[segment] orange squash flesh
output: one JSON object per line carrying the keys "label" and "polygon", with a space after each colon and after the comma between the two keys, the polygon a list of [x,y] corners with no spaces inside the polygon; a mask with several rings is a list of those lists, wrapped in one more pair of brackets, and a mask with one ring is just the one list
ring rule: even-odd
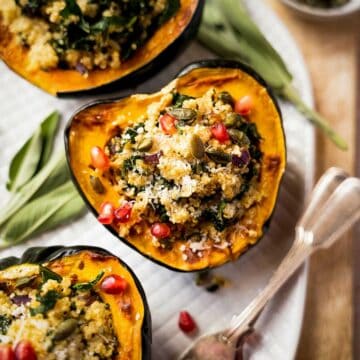
{"label": "orange squash flesh", "polygon": [[[116,257],[108,255],[103,255],[85,250],[56,259],[44,264],[47,267],[63,277],[76,275],[78,283],[88,282],[92,280],[102,271],[104,271],[103,279],[106,275],[116,274],[121,276],[128,282],[128,287],[125,294],[110,295],[103,292],[98,284],[94,287],[105,303],[109,304],[112,315],[115,333],[119,341],[119,354],[115,360],[140,360],[149,356],[143,357],[142,350],[142,325],[143,327],[145,309],[142,297],[132,276],[125,266],[122,265]],[[12,278],[14,277],[8,275],[15,271],[21,274],[21,267],[25,273],[27,267],[36,265],[25,263],[21,264],[12,266],[0,272],[0,281]],[[131,302],[131,313],[125,313],[121,308],[124,295]]]}
{"label": "orange squash flesh", "polygon": [[[227,91],[236,99],[246,95],[251,95],[254,100],[254,109],[250,117],[250,121],[255,123],[262,139],[260,143],[260,149],[263,154],[261,165],[260,187],[264,196],[261,201],[249,209],[241,220],[233,226],[230,239],[232,245],[227,249],[221,249],[213,248],[194,262],[184,260],[178,246],[182,240],[177,241],[171,251],[160,250],[153,246],[151,239],[150,224],[146,224],[146,218],[142,223],[144,231],[140,234],[132,234],[123,240],[142,254],[159,263],[175,270],[186,271],[201,270],[218,266],[228,261],[236,259],[260,238],[264,227],[270,218],[275,206],[279,187],[285,169],[286,155],[285,142],[280,113],[276,104],[265,85],[246,71],[239,68],[213,67],[201,67],[192,70],[170,83],[164,92],[174,91],[196,97],[202,96],[208,89],[213,87],[218,91]],[[83,196],[95,213],[99,213],[101,202],[108,201],[118,204],[119,194],[105,177],[101,179],[106,189],[106,194],[97,194],[90,185],[89,178],[92,171],[89,167],[90,161],[90,149],[95,146],[104,147],[109,140],[119,128],[124,128],[144,114],[147,108],[152,102],[157,102],[163,95],[163,91],[149,95],[136,95],[113,102],[106,102],[88,106],[76,113],[71,121],[67,130],[67,148],[69,165],[75,182]],[[258,239],[250,239],[245,228],[249,221],[253,222],[251,229],[259,233]],[[118,229],[114,224],[111,229],[116,234]]]}
{"label": "orange squash flesh", "polygon": [[[104,302],[110,305],[113,321],[115,331],[120,344],[120,354],[116,360],[129,360],[142,359],[141,334],[141,330],[144,318],[144,307],[142,299],[133,278],[126,268],[114,257],[110,256],[103,256],[86,251],[77,254],[66,256],[48,263],[48,267],[63,277],[73,274],[77,274],[79,283],[91,281],[98,275],[100,271],[104,271],[104,278],[108,275],[115,274],[122,276],[127,282],[129,286],[126,292],[126,296],[129,296],[132,310],[130,314],[126,314],[121,310],[121,306],[123,294],[112,295],[104,293],[97,285],[96,289]],[[83,262],[84,267],[78,265]]]}
{"label": "orange squash flesh", "polygon": [[148,65],[161,54],[182,35],[192,21],[200,5],[201,0],[181,0],[181,6],[175,16],[161,26],[145,44],[129,59],[122,63],[120,69],[114,69],[96,70],[90,71],[87,77],[83,76],[77,70],[71,70],[55,69],[47,71],[43,70],[29,71],[27,66],[28,60],[28,51],[20,45],[1,21],[1,8],[0,11],[0,58],[14,71],[28,81],[53,95],[79,92],[94,89],[111,83],[132,74]]}

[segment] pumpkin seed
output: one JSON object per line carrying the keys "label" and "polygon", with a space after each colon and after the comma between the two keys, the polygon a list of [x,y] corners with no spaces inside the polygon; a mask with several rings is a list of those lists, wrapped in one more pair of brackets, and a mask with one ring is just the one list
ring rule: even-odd
{"label": "pumpkin seed", "polygon": [[194,157],[198,159],[202,159],[204,157],[205,153],[205,148],[203,143],[201,139],[198,135],[194,134],[192,136],[190,144],[191,148],[191,152]]}
{"label": "pumpkin seed", "polygon": [[231,160],[231,155],[223,152],[222,151],[212,150],[206,150],[206,154],[210,159],[216,163],[221,164],[226,164],[230,162]]}
{"label": "pumpkin seed", "polygon": [[58,327],[53,336],[53,340],[58,341],[63,340],[70,336],[76,329],[78,325],[78,324],[77,320],[70,318],[71,319],[64,320]]}
{"label": "pumpkin seed", "polygon": [[250,140],[249,139],[244,132],[241,131],[236,129],[229,129],[228,132],[232,141],[241,146],[245,146],[250,144]]}
{"label": "pumpkin seed", "polygon": [[145,138],[141,140],[137,147],[138,150],[141,151],[145,151],[143,152],[150,150],[153,144],[153,142],[151,138]]}
{"label": "pumpkin seed", "polygon": [[228,113],[226,117],[224,122],[226,127],[239,127],[244,121],[241,115],[240,115],[236,113]]}
{"label": "pumpkin seed", "polygon": [[36,275],[34,276],[23,277],[16,280],[15,284],[15,288],[21,288],[26,286],[30,284],[37,276]]}
{"label": "pumpkin seed", "polygon": [[101,194],[105,193],[105,189],[102,183],[98,177],[91,175],[90,176],[90,182],[92,187],[96,193]]}
{"label": "pumpkin seed", "polygon": [[192,109],[182,108],[170,108],[168,111],[169,113],[180,121],[186,122],[190,122],[190,121],[195,119],[197,114],[197,112],[196,111]]}
{"label": "pumpkin seed", "polygon": [[223,91],[219,93],[218,98],[220,100],[225,104],[228,104],[232,106],[234,105],[234,100],[230,93],[226,91]]}

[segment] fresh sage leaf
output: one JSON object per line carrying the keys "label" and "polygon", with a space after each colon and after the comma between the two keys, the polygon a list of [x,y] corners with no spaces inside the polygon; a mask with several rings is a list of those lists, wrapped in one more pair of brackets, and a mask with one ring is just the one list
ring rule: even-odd
{"label": "fresh sage leaf", "polygon": [[18,190],[21,186],[27,183],[35,174],[38,167],[39,162],[41,158],[42,148],[42,139],[41,130],[39,127],[32,136],[21,148],[16,154],[12,160],[10,164],[9,171],[9,179],[6,186],[9,191],[14,191]]}
{"label": "fresh sage leaf", "polygon": [[72,289],[80,291],[86,291],[92,289],[100,280],[104,274],[104,271],[101,271],[96,277],[94,280],[84,283],[80,283],[72,285]]}
{"label": "fresh sage leaf", "polygon": [[230,59],[239,60],[246,63],[262,76],[269,85],[273,88],[277,95],[291,102],[296,108],[301,113],[312,123],[322,130],[336,146],[343,150],[347,150],[348,146],[346,142],[331,126],[328,121],[304,102],[292,83],[292,77],[281,57],[267,40],[251,17],[243,0],[225,0],[221,1],[211,0],[207,0],[204,11],[201,25],[198,34],[198,38],[202,44],[220,56]]}
{"label": "fresh sage leaf", "polygon": [[58,274],[54,272],[48,268],[41,265],[40,266],[40,274],[42,278],[42,282],[43,284],[47,282],[49,280],[54,280],[60,283],[62,281],[62,277]]}
{"label": "fresh sage leaf", "polygon": [[52,150],[54,139],[58,125],[59,119],[59,112],[53,112],[44,120],[32,136],[25,143],[15,155],[12,160],[9,167],[9,172],[7,185],[7,189],[12,192],[16,191],[30,180],[47,162],[50,156]]}
{"label": "fresh sage leaf", "polygon": [[[10,198],[9,202],[0,210],[0,227],[17,212],[24,207],[24,205],[37,193],[41,194],[44,190],[44,186],[39,192],[39,190],[42,186],[47,183],[48,178],[50,178],[55,173],[59,173],[59,170],[66,168],[67,170],[66,160],[65,156],[63,152],[59,152],[54,156],[50,160],[39,173],[35,175],[32,179]],[[53,178],[52,185],[56,182]]]}
{"label": "fresh sage leaf", "polygon": [[71,201],[75,194],[77,195],[75,188],[71,181],[69,181],[52,191],[30,202],[17,211],[5,225],[2,234],[2,239],[4,243],[13,244],[18,243],[28,238],[42,226],[58,211],[64,206]]}
{"label": "fresh sage leaf", "polygon": [[70,179],[69,171],[66,159],[64,155],[63,156],[57,165],[49,175],[40,188],[33,195],[30,200],[34,200],[34,199],[47,194],[48,193],[66,182]]}
{"label": "fresh sage leaf", "polygon": [[86,210],[86,207],[83,200],[74,188],[74,191],[72,199],[64,205],[56,212],[45,222],[37,228],[31,236],[35,236],[42,233],[53,229],[72,220],[74,220],[84,214]]}
{"label": "fresh sage leaf", "polygon": [[61,296],[60,294],[53,290],[49,290],[44,296],[36,295],[36,300],[40,302],[39,306],[35,308],[30,308],[30,312],[31,316],[35,316],[37,314],[43,314],[54,308],[54,305],[55,307],[57,301]]}
{"label": "fresh sage leaf", "polygon": [[54,111],[42,122],[41,127],[42,140],[43,142],[41,157],[38,169],[39,170],[44,167],[44,166],[50,158],[53,149],[53,145],[55,137],[58,127],[60,116],[58,112]]}

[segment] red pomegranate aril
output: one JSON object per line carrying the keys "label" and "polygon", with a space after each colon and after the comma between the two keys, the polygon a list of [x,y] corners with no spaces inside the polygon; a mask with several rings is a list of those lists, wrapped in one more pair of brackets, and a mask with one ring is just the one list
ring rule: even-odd
{"label": "red pomegranate aril", "polygon": [[176,120],[176,118],[169,114],[163,114],[165,115],[161,115],[159,119],[160,126],[162,130],[165,134],[170,135],[175,134],[177,131],[175,124]]}
{"label": "red pomegranate aril", "polygon": [[4,344],[0,345],[0,360],[15,360],[15,353],[11,346],[12,345],[7,344]]}
{"label": "red pomegranate aril", "polygon": [[16,345],[15,350],[15,356],[16,360],[37,360],[37,356],[34,349],[32,345],[29,341],[26,340],[22,340]]}
{"label": "red pomegranate aril", "polygon": [[185,333],[189,333],[194,331],[197,327],[197,326],[194,320],[190,314],[186,311],[181,311],[179,315],[179,317],[178,324],[180,329]]}
{"label": "red pomegranate aril", "polygon": [[249,115],[251,112],[254,106],[253,99],[251,96],[247,95],[246,95],[235,102],[235,104],[234,108],[235,112],[241,115]]}
{"label": "red pomegranate aril", "polygon": [[101,285],[101,290],[108,294],[113,294],[111,295],[123,293],[126,289],[127,289],[128,285],[127,281],[122,277],[118,275],[114,274],[107,276],[102,280]]}
{"label": "red pomegranate aril", "polygon": [[98,219],[99,222],[103,224],[108,225],[112,223],[114,219],[114,213],[115,209],[112,203],[110,202],[105,202],[103,203],[102,203],[100,208],[100,212],[97,219]]}
{"label": "red pomegranate aril", "polygon": [[132,207],[131,203],[126,203],[120,207],[116,209],[115,208],[114,214],[116,221],[120,223],[124,223],[128,222],[131,216]]}
{"label": "red pomegranate aril", "polygon": [[151,234],[157,238],[162,239],[168,238],[169,237],[171,233],[171,229],[170,226],[165,223],[154,223],[151,228]]}
{"label": "red pomegranate aril", "polygon": [[100,147],[96,146],[91,148],[91,162],[94,168],[104,171],[108,170],[110,166],[110,161],[108,157],[105,153]]}
{"label": "red pomegranate aril", "polygon": [[230,138],[229,134],[226,127],[223,123],[217,123],[211,127],[211,132],[214,138],[218,140],[218,141],[222,143],[228,141]]}

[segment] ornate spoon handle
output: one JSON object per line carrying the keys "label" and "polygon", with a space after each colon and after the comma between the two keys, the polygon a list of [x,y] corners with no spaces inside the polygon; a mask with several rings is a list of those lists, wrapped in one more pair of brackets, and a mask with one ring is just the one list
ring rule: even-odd
{"label": "ornate spoon handle", "polygon": [[252,325],[264,307],[285,282],[313,252],[321,248],[327,248],[357,221],[360,217],[360,179],[354,178],[347,178],[347,175],[341,170],[332,168],[320,179],[312,194],[310,202],[306,211],[296,227],[296,238],[293,245],[263,291],[255,298],[241,314],[234,319],[232,327],[222,334],[224,340],[235,343],[240,336],[250,329]]}

